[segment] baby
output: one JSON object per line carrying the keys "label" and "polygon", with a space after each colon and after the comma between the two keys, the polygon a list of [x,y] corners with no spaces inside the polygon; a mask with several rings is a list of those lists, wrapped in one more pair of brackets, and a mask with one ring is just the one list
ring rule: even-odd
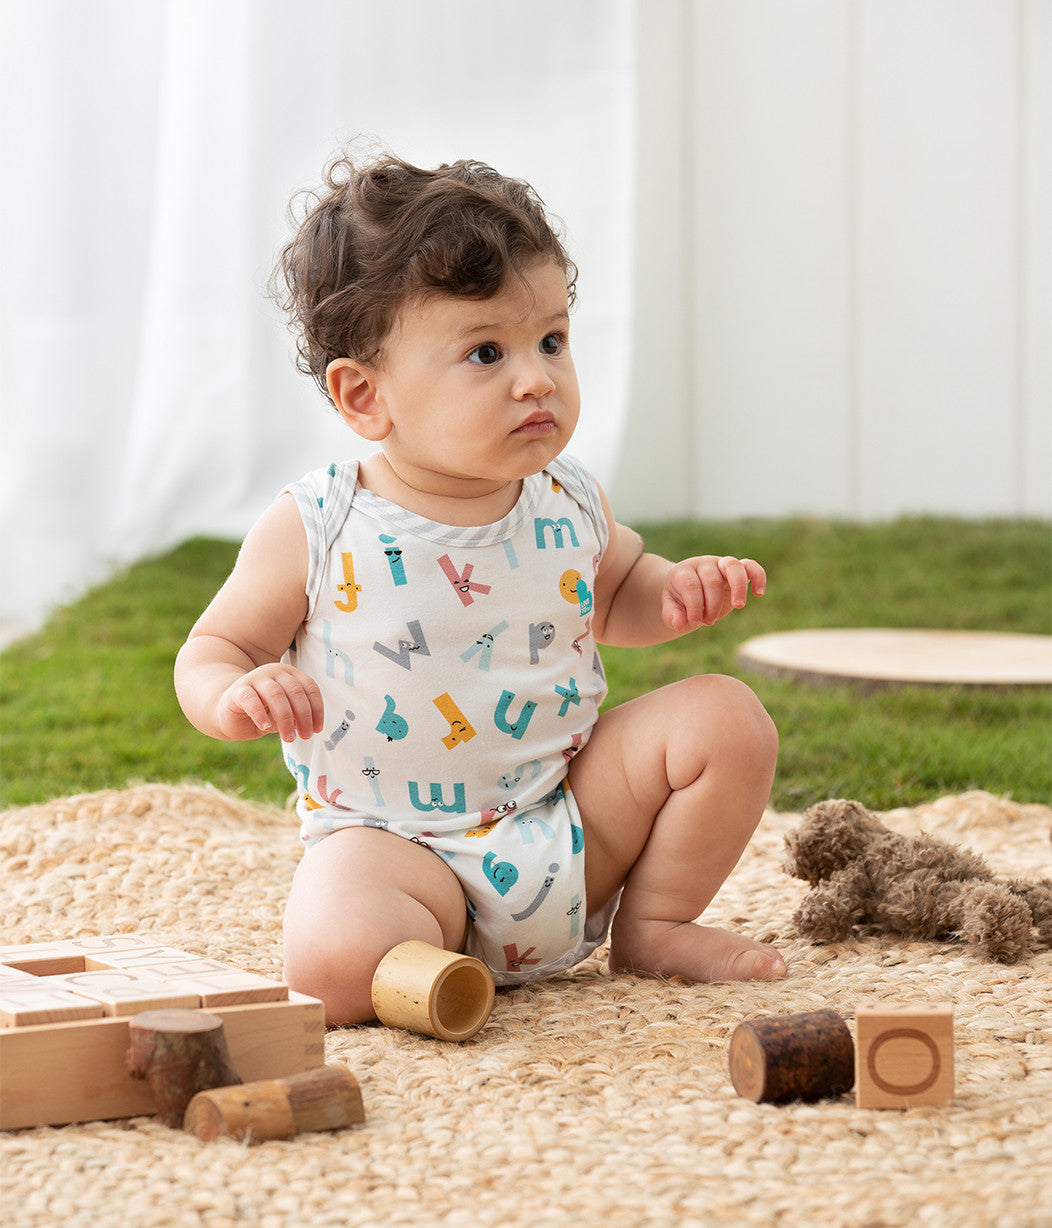
{"label": "baby", "polygon": [[639,535],[616,522],[594,477],[565,454],[581,405],[568,334],[577,272],[534,190],[474,161],[428,171],[387,156],[359,167],[347,156],[333,163],[281,261],[287,307],[300,333],[300,358],[352,430],[379,447],[363,461],[335,463],[288,486],[249,532],[231,575],[191,632],[176,661],[176,693],[191,723],[216,739],[250,739],[277,731],[298,786],[297,809],[306,850],[295,875],[284,919],[286,979],[292,988],[323,999],[331,1025],[370,1020],[372,973],[389,949],[412,938],[483,959],[500,985],[549,976],[581,961],[609,938],[611,971],[709,981],[781,978],[787,967],[774,948],[696,922],[738,861],[765,808],[775,769],[778,734],[749,688],[725,675],[687,678],[599,714],[606,687],[597,644],[648,646],[712,624],[765,591],[765,570],[754,560],[706,555],[675,563],[645,552]]}

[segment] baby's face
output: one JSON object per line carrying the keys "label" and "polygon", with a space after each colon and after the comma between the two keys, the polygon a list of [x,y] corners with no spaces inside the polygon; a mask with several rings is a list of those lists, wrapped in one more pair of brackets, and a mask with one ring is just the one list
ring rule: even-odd
{"label": "baby's face", "polygon": [[398,474],[419,489],[448,494],[478,495],[480,482],[499,486],[540,471],[566,447],[577,423],[580,405],[579,389],[568,340],[568,296],[563,270],[554,262],[535,265],[522,281],[515,277],[497,296],[480,301],[440,295],[404,308],[384,346],[376,396],[391,420],[391,430],[381,445]]}

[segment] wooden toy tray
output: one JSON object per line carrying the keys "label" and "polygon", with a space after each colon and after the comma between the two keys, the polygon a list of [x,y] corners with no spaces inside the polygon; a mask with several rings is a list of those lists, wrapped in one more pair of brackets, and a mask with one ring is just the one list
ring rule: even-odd
{"label": "wooden toy tray", "polygon": [[149,935],[123,934],[0,947],[0,1130],[147,1114],[155,1112],[149,1085],[128,1076],[124,1062],[130,1017],[142,1011],[171,1008],[204,1009],[222,1018],[231,1060],[244,1082],[281,1077],[323,1065],[325,1044],[324,1006],[320,1001],[291,991],[283,983],[169,946]]}

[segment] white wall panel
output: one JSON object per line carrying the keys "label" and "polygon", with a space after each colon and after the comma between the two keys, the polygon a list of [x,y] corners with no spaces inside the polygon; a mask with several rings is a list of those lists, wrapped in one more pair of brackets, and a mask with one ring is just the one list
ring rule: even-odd
{"label": "white wall panel", "polygon": [[884,0],[859,6],[859,298],[860,512],[867,517],[917,509],[983,515],[1009,509],[1015,501],[1016,333],[1015,255],[1016,115],[1014,6],[995,0]]}
{"label": "white wall panel", "polygon": [[694,218],[693,269],[696,280],[693,342],[696,352],[695,412],[699,414],[694,506],[705,515],[776,514],[788,509],[831,511],[842,508],[849,489],[847,389],[847,117],[844,110],[847,41],[844,5],[838,0],[807,0],[786,6],[751,0],[729,5],[714,0],[692,6]]}
{"label": "white wall panel", "polygon": [[[1052,515],[1052,8],[1048,0],[657,0],[638,23],[637,326],[628,434],[614,495],[620,513],[639,520],[675,514],[717,516],[805,512],[869,518],[916,511],[964,515]],[[660,183],[654,175],[655,142],[661,142],[670,174]]]}
{"label": "white wall panel", "polygon": [[[694,279],[686,274],[695,229],[691,206],[692,165],[691,50],[689,39],[691,0],[659,0],[646,6],[635,5],[636,74],[632,244],[632,328],[630,334],[628,410],[620,443],[617,470],[611,490],[620,519],[657,519],[679,515],[692,506],[696,480],[693,442],[697,417],[693,353]],[[594,412],[588,388],[583,388],[586,412]]]}
{"label": "white wall panel", "polygon": [[1019,511],[1044,516],[1052,515],[1052,4],[1047,0],[1024,0],[1021,5],[1019,75],[1021,142],[1022,155],[1019,171],[1019,240],[1017,254],[1019,286],[1019,411],[1017,433]]}

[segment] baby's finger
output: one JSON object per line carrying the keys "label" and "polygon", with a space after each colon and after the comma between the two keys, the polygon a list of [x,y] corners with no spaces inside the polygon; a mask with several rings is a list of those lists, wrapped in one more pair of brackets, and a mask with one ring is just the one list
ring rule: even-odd
{"label": "baby's finger", "polygon": [[675,593],[670,587],[666,587],[662,600],[661,612],[663,624],[673,631],[678,632],[685,630],[689,624],[684,608]]}
{"label": "baby's finger", "polygon": [[664,620],[671,629],[676,630],[700,626],[705,616],[707,595],[704,580],[693,565],[678,564],[670,572],[666,589],[664,605]]}
{"label": "baby's finger", "polygon": [[759,597],[764,595],[767,584],[767,578],[765,570],[759,563],[752,559],[747,558],[740,560],[747,572],[753,593]]}
{"label": "baby's finger", "polygon": [[723,556],[718,561],[718,568],[728,587],[729,591],[730,602],[733,608],[740,609],[744,607],[747,600],[750,584],[750,576],[744,562],[732,556]]}
{"label": "baby's finger", "polygon": [[302,674],[298,680],[300,691],[292,699],[296,720],[296,732],[300,738],[306,739],[322,731],[324,724],[324,705],[320,687],[310,678]]}
{"label": "baby's finger", "polygon": [[714,556],[702,556],[693,561],[701,587],[702,600],[694,625],[712,626],[729,611],[729,587],[720,566],[721,561]]}
{"label": "baby's finger", "polygon": [[268,730],[275,729],[283,741],[292,741],[296,735],[298,720],[294,706],[281,683],[276,678],[264,677],[254,682],[254,689],[265,710],[269,722],[268,726],[259,726]]}
{"label": "baby's finger", "polygon": [[277,681],[281,692],[270,705],[275,716],[279,733],[284,741],[291,741],[295,738],[308,739],[323,729],[324,707],[320,691],[314,681],[307,676],[296,671],[284,674]]}
{"label": "baby's finger", "polygon": [[274,726],[267,705],[251,683],[243,682],[226,693],[225,705],[235,719],[239,720],[238,713],[243,714],[260,733],[270,733]]}

